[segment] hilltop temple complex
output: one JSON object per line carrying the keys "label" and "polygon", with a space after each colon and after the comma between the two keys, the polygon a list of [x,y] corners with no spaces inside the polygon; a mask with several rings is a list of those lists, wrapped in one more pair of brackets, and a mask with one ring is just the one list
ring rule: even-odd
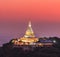
{"label": "hilltop temple complex", "polygon": [[[12,43],[15,45],[21,46],[22,45],[29,45],[42,46],[52,46],[53,44],[51,40],[50,40],[46,42],[43,42],[46,41],[46,39],[42,39],[44,40],[42,43],[40,40],[40,38],[36,38],[32,28],[31,22],[29,22],[27,29],[24,36],[20,38],[12,40]],[[40,42],[39,43],[39,41],[40,41]]]}

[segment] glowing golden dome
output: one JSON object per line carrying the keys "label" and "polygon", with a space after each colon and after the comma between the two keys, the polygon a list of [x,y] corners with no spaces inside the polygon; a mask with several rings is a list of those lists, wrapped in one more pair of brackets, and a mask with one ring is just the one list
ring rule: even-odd
{"label": "glowing golden dome", "polygon": [[28,42],[32,43],[33,42],[37,42],[38,40],[38,38],[20,38],[20,41],[23,42]]}

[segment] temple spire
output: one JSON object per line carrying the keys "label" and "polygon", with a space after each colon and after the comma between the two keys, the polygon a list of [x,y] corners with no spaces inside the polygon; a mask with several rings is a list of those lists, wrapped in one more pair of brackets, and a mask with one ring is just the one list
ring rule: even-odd
{"label": "temple spire", "polygon": [[30,20],[28,26],[31,27],[31,22]]}
{"label": "temple spire", "polygon": [[31,21],[29,21],[28,27],[24,36],[25,37],[30,38],[31,37],[35,37],[33,30],[32,31]]}

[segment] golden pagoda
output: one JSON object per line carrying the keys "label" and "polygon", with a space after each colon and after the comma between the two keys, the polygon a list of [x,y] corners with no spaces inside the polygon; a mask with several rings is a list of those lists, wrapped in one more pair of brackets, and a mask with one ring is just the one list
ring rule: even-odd
{"label": "golden pagoda", "polygon": [[38,41],[38,38],[36,38],[32,29],[31,22],[29,22],[28,27],[25,34],[23,38],[21,38],[19,39],[23,42],[34,42]]}
{"label": "golden pagoda", "polygon": [[38,41],[38,38],[36,38],[32,29],[31,22],[29,22],[28,27],[24,36],[20,38],[15,41],[12,41],[17,45],[31,45],[29,44],[34,43]]}

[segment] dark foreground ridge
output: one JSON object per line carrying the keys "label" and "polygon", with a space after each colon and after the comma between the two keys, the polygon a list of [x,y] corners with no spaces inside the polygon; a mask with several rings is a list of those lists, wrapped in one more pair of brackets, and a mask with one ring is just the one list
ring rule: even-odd
{"label": "dark foreground ridge", "polygon": [[60,39],[55,37],[54,39],[57,41],[54,45],[50,47],[45,47],[47,46],[43,47],[33,47],[32,49],[32,47],[29,49],[27,49],[30,47],[29,45],[28,47],[26,50],[25,48],[24,50],[24,47],[26,47],[27,47],[28,46],[25,46],[24,45],[22,49],[22,47],[13,47],[13,44],[9,42],[9,43],[4,44],[3,47],[0,47],[0,57],[60,57]]}

